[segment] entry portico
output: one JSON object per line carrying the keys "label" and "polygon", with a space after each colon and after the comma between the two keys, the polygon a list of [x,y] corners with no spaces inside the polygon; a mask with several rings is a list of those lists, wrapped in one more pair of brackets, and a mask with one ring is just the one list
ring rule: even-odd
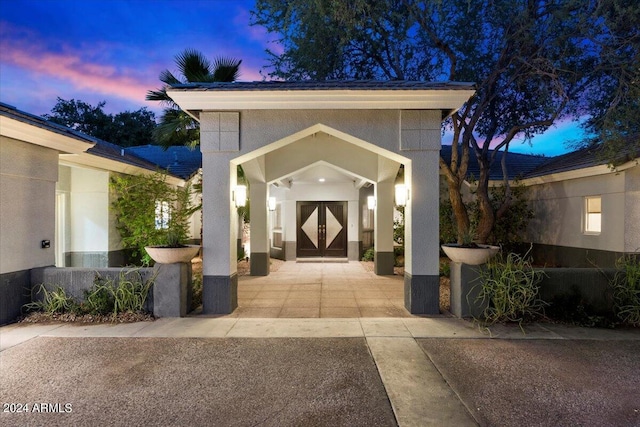
{"label": "entry portico", "polygon": [[[360,259],[363,210],[367,209],[364,187],[372,188],[375,199],[374,215],[375,269],[377,274],[393,274],[393,222],[394,194],[399,168],[404,166],[404,183],[408,197],[405,209],[405,306],[412,314],[438,314],[439,262],[438,207],[439,193],[438,180],[441,120],[465,102],[474,92],[472,84],[460,83],[336,81],[330,82],[302,82],[200,83],[174,86],[167,92],[177,104],[201,123],[200,147],[203,157],[203,312],[221,314],[230,313],[237,307],[237,254],[238,220],[234,198],[237,181],[236,167],[241,164],[249,181],[249,198],[251,202],[251,275],[267,275],[274,246],[274,230],[278,231],[277,253],[287,260],[306,255],[343,255],[353,260]],[[267,204],[270,197],[277,203],[277,220]],[[316,178],[326,176],[326,182],[319,183]]]}

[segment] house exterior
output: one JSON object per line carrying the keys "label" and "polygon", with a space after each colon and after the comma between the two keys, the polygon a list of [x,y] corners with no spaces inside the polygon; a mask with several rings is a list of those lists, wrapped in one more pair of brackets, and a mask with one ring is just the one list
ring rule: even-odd
{"label": "house exterior", "polygon": [[[236,167],[241,165],[248,179],[251,204],[251,275],[268,275],[271,254],[289,259],[316,257],[358,258],[365,234],[363,215],[368,208],[366,194],[372,186],[376,204],[369,222],[374,221],[375,268],[376,274],[393,274],[393,205],[405,198],[405,305],[411,313],[437,313],[439,280],[438,211],[439,192],[438,171],[441,121],[460,106],[475,92],[472,84],[458,83],[335,81],[330,82],[287,82],[221,83],[178,85],[168,90],[168,94],[184,110],[200,122],[200,147],[203,157],[203,266],[204,272],[203,309],[204,313],[231,313],[237,305],[237,268],[236,264],[238,229],[236,207],[246,190],[237,185]],[[397,182],[400,166],[404,168],[403,182]]]}
{"label": "house exterior", "polygon": [[[0,105],[0,324],[10,321],[19,315],[22,305],[30,301],[30,271],[34,268],[49,266],[66,267],[88,267],[97,268],[123,265],[124,259],[120,237],[115,227],[115,218],[110,208],[114,195],[109,186],[110,178],[116,174],[142,174],[156,172],[161,166],[120,147],[91,137],[4,104]],[[182,169],[182,176],[169,174],[166,181],[173,185],[184,186],[189,178]],[[192,226],[193,238],[199,238],[199,221],[197,226]]]}
{"label": "house exterior", "polygon": [[537,263],[553,266],[578,267],[613,267],[617,259],[625,254],[639,254],[640,247],[640,153],[634,153],[613,170],[595,149],[585,148],[565,155],[554,157],[525,175],[521,182],[529,188],[527,196],[535,217],[530,221],[526,239],[534,244],[533,256]]}
{"label": "house exterior", "polygon": [[[516,180],[527,187],[526,197],[534,215],[523,238],[524,243],[533,244],[532,256],[536,264],[567,267],[614,267],[617,259],[626,254],[638,254],[640,247],[640,153],[622,153],[625,157],[619,166],[614,169],[610,168],[606,159],[600,156],[597,148],[586,148],[551,158],[513,153],[508,154],[508,178],[512,183]],[[490,186],[502,185],[502,171],[500,163],[503,154],[499,152],[490,172]],[[469,177],[479,176],[478,164],[472,156],[469,166]],[[470,201],[473,179],[469,179],[464,190],[465,197]],[[451,147],[443,146],[442,155],[445,160],[449,160]]]}

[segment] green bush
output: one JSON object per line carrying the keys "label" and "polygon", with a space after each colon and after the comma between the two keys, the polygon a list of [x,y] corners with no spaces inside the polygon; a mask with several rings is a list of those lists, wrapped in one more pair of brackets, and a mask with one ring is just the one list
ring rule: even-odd
{"label": "green bush", "polygon": [[[130,175],[113,177],[111,181],[111,187],[117,195],[111,205],[116,217],[116,226],[121,236],[124,249],[128,250],[133,258],[130,262],[149,265],[152,261],[143,247],[152,245],[166,245],[168,236],[175,242],[185,241],[188,235],[189,217],[201,207],[194,206],[191,200],[191,190],[189,186],[182,188],[174,188],[166,182],[166,174],[155,173],[141,176]],[[156,228],[156,202],[167,202],[170,207],[169,221],[166,228]]]}
{"label": "green bush", "polygon": [[85,301],[83,305],[84,311],[89,314],[100,315],[106,315],[113,312],[114,302],[112,294],[101,282],[102,280],[99,275],[96,275],[93,288],[89,290],[85,290],[84,293]]}
{"label": "green bush", "polygon": [[611,283],[614,293],[614,311],[617,317],[625,323],[634,326],[640,326],[640,258],[632,256],[620,257],[616,263],[618,270]]}
{"label": "green bush", "polygon": [[60,286],[56,286],[54,290],[50,291],[45,284],[40,284],[36,295],[42,294],[42,299],[24,305],[24,308],[28,311],[42,311],[49,314],[57,314],[71,312],[79,312],[80,307],[73,297],[67,295],[65,290]]}
{"label": "green bush", "polygon": [[24,306],[26,310],[31,311],[39,310],[49,314],[75,313],[74,314],[114,315],[127,312],[143,312],[149,291],[155,280],[155,275],[145,281],[138,269],[122,269],[119,275],[117,284],[111,277],[104,278],[97,273],[92,288],[84,291],[84,301],[80,304],[72,297],[66,294],[65,289],[58,285],[53,291],[49,291],[44,284],[40,285],[36,295],[42,294],[42,299],[29,303]]}
{"label": "green bush", "polygon": [[203,279],[202,275],[195,275],[192,279],[192,287],[193,291],[192,298],[191,311],[197,309],[202,303]]}
{"label": "green bush", "polygon": [[509,253],[505,259],[502,255],[498,255],[488,262],[485,268],[480,271],[479,293],[477,299],[485,308],[482,314],[482,321],[488,324],[494,324],[500,322],[517,322],[520,326],[525,322],[544,315],[544,307],[549,305],[538,297],[539,291],[539,286],[544,274],[542,270],[537,270],[532,267],[531,261],[527,259],[528,253],[524,256],[520,256],[514,253]]}
{"label": "green bush", "polygon": [[[527,187],[517,182],[511,187],[511,205],[503,215],[495,221],[494,227],[486,243],[508,246],[522,242],[522,236],[534,214],[528,203],[526,196]],[[457,227],[452,206],[449,199],[441,198],[439,214],[440,228],[440,244],[458,241]],[[505,200],[505,191],[503,186],[490,187],[490,198],[495,213]],[[472,227],[478,225],[480,214],[478,202],[471,202],[465,204]]]}
{"label": "green bush", "polygon": [[446,260],[440,260],[439,265],[439,275],[443,277],[449,277],[450,275],[450,263],[449,261],[445,259]]}
{"label": "green bush", "polygon": [[374,261],[375,253],[373,246],[364,252],[362,259],[362,261]]}

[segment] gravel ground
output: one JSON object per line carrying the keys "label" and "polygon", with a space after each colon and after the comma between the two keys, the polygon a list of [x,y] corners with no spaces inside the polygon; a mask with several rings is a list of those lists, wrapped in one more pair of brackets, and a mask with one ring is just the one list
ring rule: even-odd
{"label": "gravel ground", "polygon": [[451,340],[422,339],[417,340],[450,385],[483,426],[640,426],[640,341],[534,340]]}
{"label": "gravel ground", "polygon": [[[239,339],[105,338],[53,338],[41,337],[4,351],[0,355],[0,401],[4,403],[29,404],[29,413],[0,413],[0,425],[41,426],[130,426],[137,425],[184,426],[396,426],[395,418],[374,362],[363,338],[334,339]],[[42,403],[57,411],[48,413],[32,412],[35,404]]]}

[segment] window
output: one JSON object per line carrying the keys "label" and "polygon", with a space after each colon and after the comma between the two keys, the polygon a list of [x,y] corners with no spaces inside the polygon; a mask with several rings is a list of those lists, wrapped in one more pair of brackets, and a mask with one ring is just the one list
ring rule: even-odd
{"label": "window", "polygon": [[584,229],[585,233],[590,234],[599,234],[601,231],[601,196],[595,196],[593,197],[585,197],[585,225]]}
{"label": "window", "polygon": [[169,202],[165,201],[155,201],[155,229],[168,229],[169,225],[170,217],[170,206]]}

